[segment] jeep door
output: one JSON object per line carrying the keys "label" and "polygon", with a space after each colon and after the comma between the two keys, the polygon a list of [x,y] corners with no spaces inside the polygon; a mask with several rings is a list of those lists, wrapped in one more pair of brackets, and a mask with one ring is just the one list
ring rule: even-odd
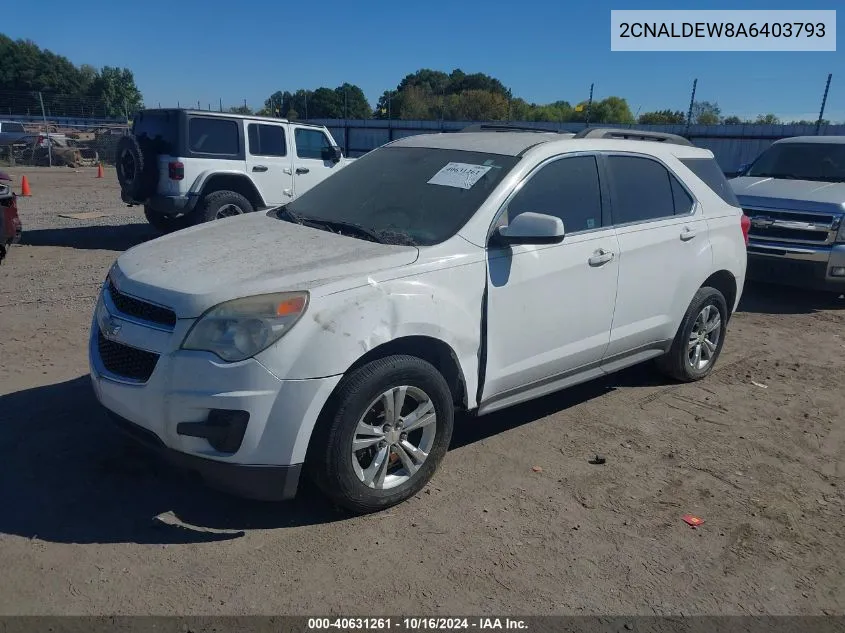
{"label": "jeep door", "polygon": [[286,203],[293,197],[293,177],[292,162],[286,125],[282,123],[264,122],[252,122],[247,119],[247,173],[254,182],[267,206],[274,206]]}
{"label": "jeep door", "polygon": [[311,126],[292,125],[295,149],[294,162],[294,194],[298,197],[336,171],[342,168],[342,164],[327,157],[327,153],[331,151],[335,145],[323,129]]}

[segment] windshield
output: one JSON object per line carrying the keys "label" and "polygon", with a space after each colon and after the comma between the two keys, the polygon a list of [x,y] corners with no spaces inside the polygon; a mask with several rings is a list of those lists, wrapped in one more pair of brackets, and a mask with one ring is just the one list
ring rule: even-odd
{"label": "windshield", "polygon": [[845,144],[829,143],[779,143],[773,145],[759,156],[749,169],[745,175],[751,176],[834,182],[845,182]]}
{"label": "windshield", "polygon": [[469,220],[495,187],[518,161],[519,157],[449,149],[398,147],[385,147],[365,155],[337,172],[284,207],[288,219],[299,220],[307,224],[316,224],[354,236],[389,243],[432,245],[450,238]]}

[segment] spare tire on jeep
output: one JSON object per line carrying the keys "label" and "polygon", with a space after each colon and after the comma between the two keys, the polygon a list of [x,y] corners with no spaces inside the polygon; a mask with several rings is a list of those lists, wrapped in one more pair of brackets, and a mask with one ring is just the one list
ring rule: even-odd
{"label": "spare tire on jeep", "polygon": [[122,136],[117,145],[117,156],[116,167],[118,180],[122,189],[126,196],[134,200],[143,201],[155,191],[158,173],[154,153],[150,151],[145,152],[140,140],[133,135]]}

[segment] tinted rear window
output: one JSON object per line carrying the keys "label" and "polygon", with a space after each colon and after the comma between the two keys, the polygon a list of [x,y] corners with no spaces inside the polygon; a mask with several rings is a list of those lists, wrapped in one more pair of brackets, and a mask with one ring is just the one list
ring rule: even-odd
{"label": "tinted rear window", "polygon": [[237,155],[239,151],[239,142],[238,125],[235,120],[218,118],[192,117],[189,121],[189,148],[191,152],[205,154],[228,155]]}
{"label": "tinted rear window", "polygon": [[741,207],[732,189],[721,170],[714,159],[707,158],[691,159],[679,159],[689,169],[723,200],[728,204],[737,207]]}
{"label": "tinted rear window", "polygon": [[156,151],[163,154],[176,154],[175,149],[178,145],[177,141],[178,127],[178,112],[156,112],[142,111],[135,117],[133,125],[133,132],[136,137],[147,137],[155,143]]}
{"label": "tinted rear window", "polygon": [[0,125],[0,131],[8,133],[25,133],[24,127],[21,123],[9,122],[2,122]]}

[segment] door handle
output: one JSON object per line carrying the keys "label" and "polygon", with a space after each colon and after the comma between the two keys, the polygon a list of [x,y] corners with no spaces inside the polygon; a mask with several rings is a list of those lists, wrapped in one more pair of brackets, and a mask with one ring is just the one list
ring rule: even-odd
{"label": "door handle", "polygon": [[309,173],[310,169],[302,167],[298,167],[296,170],[296,175],[301,175]]}
{"label": "door handle", "polygon": [[293,196],[293,193],[291,189],[287,188],[283,190],[283,194],[286,196],[291,197]]}
{"label": "door handle", "polygon": [[264,172],[268,171],[268,167],[267,167],[263,165],[255,165],[257,166],[253,166],[252,171],[255,172]]}
{"label": "door handle", "polygon": [[693,230],[688,227],[684,227],[680,235],[680,239],[683,241],[688,241],[692,239],[697,235],[697,231]]}
{"label": "door handle", "polygon": [[291,168],[284,168],[283,171],[283,173],[287,175],[291,175],[292,173],[292,172]]}
{"label": "door handle", "polygon": [[615,257],[613,252],[606,251],[603,249],[598,249],[588,260],[589,265],[593,267],[601,266],[611,261]]}

